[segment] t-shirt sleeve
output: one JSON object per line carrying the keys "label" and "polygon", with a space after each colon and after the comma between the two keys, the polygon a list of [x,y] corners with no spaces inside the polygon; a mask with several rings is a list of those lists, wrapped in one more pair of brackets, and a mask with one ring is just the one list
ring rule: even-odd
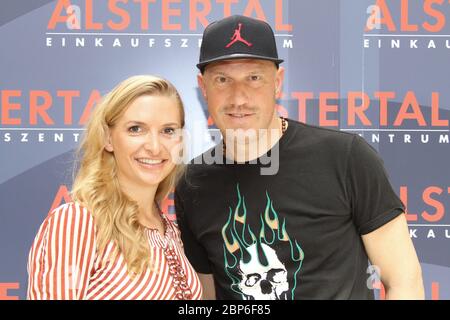
{"label": "t-shirt sleeve", "polygon": [[204,247],[201,245],[191,227],[191,223],[196,223],[188,219],[192,217],[192,212],[189,212],[189,208],[185,206],[184,201],[189,195],[182,189],[180,184],[175,191],[175,207],[178,226],[181,232],[181,237],[186,255],[189,261],[197,272],[207,274],[212,273],[207,254]]}
{"label": "t-shirt sleeve", "polygon": [[352,211],[352,217],[359,233],[362,235],[372,232],[390,221],[404,212],[404,205],[394,191],[389,181],[387,172],[385,170],[383,161],[375,149],[368,144],[364,139],[359,136],[355,135],[352,142],[348,158],[347,177],[347,183]]}
{"label": "t-shirt sleeve", "polygon": [[94,220],[91,214],[85,209],[74,203],[70,203],[59,207],[52,212],[42,224],[30,250],[28,265],[28,272],[29,276],[27,298],[31,300],[80,300],[85,298],[94,264],[96,253],[96,241]]}

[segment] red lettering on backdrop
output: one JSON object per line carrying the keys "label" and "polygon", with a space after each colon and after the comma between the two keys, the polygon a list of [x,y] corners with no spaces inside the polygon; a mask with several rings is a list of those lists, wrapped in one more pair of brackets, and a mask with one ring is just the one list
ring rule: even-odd
{"label": "red lettering on backdrop", "polygon": [[228,17],[231,16],[231,4],[239,3],[238,2],[238,0],[216,0],[218,4],[219,3],[223,3],[224,9],[223,13],[224,17]]}
{"label": "red lettering on backdrop", "polygon": [[435,24],[434,25],[429,23],[428,21],[423,23],[423,27],[426,31],[433,32],[439,32],[444,28],[445,24],[445,15],[441,12],[437,10],[432,7],[433,4],[437,3],[441,5],[443,4],[444,0],[425,0],[423,7],[425,13],[436,20]]}
{"label": "red lettering on backdrop", "polygon": [[181,16],[181,10],[179,9],[174,9],[170,7],[171,2],[172,3],[179,3],[182,1],[180,0],[163,0],[162,5],[162,24],[163,30],[180,30],[182,29],[181,24],[171,24],[170,21],[170,17],[173,16]]}
{"label": "red lettering on backdrop", "polygon": [[[450,4],[450,0],[425,0],[423,3],[423,12],[428,16],[434,20],[433,23],[426,21],[421,24],[422,28],[426,31],[436,33],[442,31],[445,26],[446,20],[445,14],[433,7],[435,5],[443,5],[445,1]],[[397,2],[382,0],[377,0],[375,5],[379,8],[380,17],[377,16],[378,10],[371,13],[367,20],[365,31],[373,30],[375,25],[385,25],[389,31],[396,31],[397,28],[392,17],[391,12],[387,3],[392,4],[396,4]],[[409,21],[409,7],[410,3],[409,0],[401,0],[400,5],[400,32],[416,32],[420,29],[418,24],[414,24]],[[416,2],[410,2],[414,4]]]}
{"label": "red lettering on backdrop", "polygon": [[10,113],[11,110],[20,110],[21,107],[19,103],[12,103],[9,98],[16,97],[20,97],[21,95],[21,91],[19,90],[4,90],[0,92],[1,94],[1,124],[4,125],[20,125],[21,123],[21,118],[11,118]]}
{"label": "red lettering on backdrop", "polygon": [[61,205],[63,204],[63,199],[65,204],[72,201],[68,190],[66,186],[65,185],[61,185],[58,190],[50,209],[48,213],[49,214],[55,209]]}
{"label": "red lettering on backdrop", "polygon": [[278,31],[291,31],[294,29],[293,28],[292,24],[284,24],[283,21],[283,0],[276,0],[275,15],[275,29]]}
{"label": "red lettering on backdrop", "polygon": [[134,2],[140,2],[141,6],[140,10],[141,12],[141,29],[144,30],[148,30],[149,28],[149,23],[148,19],[149,15],[149,9],[148,11],[149,5],[149,3],[154,3],[157,1],[155,0],[134,0]]}
{"label": "red lettering on backdrop", "polygon": [[[367,93],[358,91],[350,91],[347,95],[347,106],[340,106],[337,104],[331,104],[327,101],[331,99],[340,100],[339,92],[321,92],[319,95],[319,126],[337,126],[342,125],[355,126],[357,117],[362,125],[368,127],[372,126],[372,121],[366,114],[371,106],[371,101],[370,97]],[[439,127],[448,127],[450,120],[441,118],[439,104],[439,92],[432,92],[431,99],[431,119],[425,119],[422,109],[417,100],[414,92],[410,91],[406,94],[391,126],[401,127],[405,120],[414,120],[422,127],[429,125]],[[386,126],[390,125],[388,115],[389,102],[397,97],[395,92],[374,92],[374,98],[379,100],[378,107],[374,101],[372,108],[379,107],[379,122],[380,126]],[[307,117],[307,101],[314,99],[314,92],[297,92],[295,91],[290,93],[290,98],[297,100],[298,121],[306,123],[309,119]],[[338,113],[340,108],[347,108],[347,118],[332,120],[328,119],[330,113]],[[289,109],[282,105],[277,107],[284,114],[289,116]],[[284,96],[277,95],[276,98],[283,101],[287,95],[283,93]],[[213,121],[209,116],[208,121],[209,126],[213,125]]]}
{"label": "red lettering on backdrop", "polygon": [[[394,122],[394,126],[401,126],[406,118],[407,119],[416,120],[420,126],[426,126],[426,122],[420,108],[415,95],[413,91],[408,91],[405,97],[398,113],[397,117]],[[412,113],[407,112],[410,106],[412,107]]]}
{"label": "red lettering on backdrop", "polygon": [[[370,98],[366,93],[362,92],[348,92],[348,125],[355,125],[356,119],[356,115],[360,119],[363,125],[370,126],[371,122],[364,113],[369,108],[370,102]],[[357,106],[356,101],[357,99],[361,99],[361,105]]]}
{"label": "red lettering on backdrop", "polygon": [[[29,125],[36,125],[42,120],[45,125],[54,125],[54,120],[49,116],[49,111],[54,105],[52,96],[50,92],[41,90],[31,90],[29,93],[29,104],[27,107],[29,114]],[[9,113],[14,110],[21,110],[21,103],[12,103],[11,98],[23,96],[21,90],[5,90],[0,92],[1,96],[1,125],[21,125],[22,121],[21,117],[15,118]],[[76,90],[57,90],[56,96],[63,98],[64,108],[64,124],[69,125],[73,124],[73,106],[74,98],[80,97],[80,91]],[[79,125],[84,125],[87,121],[93,108],[100,99],[101,101],[101,93],[97,90],[92,90],[79,121]]]}
{"label": "red lettering on backdrop", "polygon": [[255,18],[259,19],[260,20],[267,21],[263,10],[259,0],[248,0],[248,3],[246,8],[243,14],[244,16],[253,17],[252,13],[255,12],[256,14]]}
{"label": "red lettering on backdrop", "polygon": [[437,282],[432,282],[431,285],[431,300],[439,300],[439,283]]}
{"label": "red lettering on backdrop", "polygon": [[70,16],[71,15],[63,15],[62,12],[66,12],[67,8],[71,5],[69,0],[58,0],[58,1],[53,12],[51,17],[48,23],[47,28],[51,30],[55,29],[56,25],[56,24],[61,23],[66,23],[66,22]]}
{"label": "red lettering on backdrop", "polygon": [[339,125],[338,120],[330,120],[327,118],[327,114],[332,112],[337,114],[338,110],[338,105],[334,104],[332,105],[328,104],[328,100],[331,99],[335,99],[335,100],[339,99],[339,96],[337,92],[323,92],[320,94],[319,101],[319,120],[320,126],[337,126]]}
{"label": "red lettering on backdrop", "polygon": [[94,15],[93,2],[94,4],[93,0],[85,0],[86,2],[86,16],[85,14],[86,29],[91,30],[102,30],[103,28],[103,24],[98,22],[94,22],[94,18],[93,17]]}
{"label": "red lettering on backdrop", "polygon": [[[36,125],[38,120],[38,114],[46,125],[53,125],[54,121],[48,116],[47,110],[51,107],[52,103],[52,98],[49,92],[40,90],[34,90],[30,92],[30,125]],[[37,102],[41,99],[42,103]]]}
{"label": "red lettering on backdrop", "polygon": [[418,25],[414,24],[409,24],[409,5],[408,0],[402,0],[401,3],[401,31],[409,31],[411,32],[418,31]]}
{"label": "red lettering on backdrop", "polygon": [[374,97],[378,98],[380,102],[379,106],[380,110],[380,125],[383,126],[387,126],[388,124],[387,110],[388,106],[388,100],[390,99],[394,99],[395,97],[395,92],[374,92]]}
{"label": "red lettering on backdrop", "polygon": [[427,204],[436,209],[434,214],[432,214],[425,211],[422,212],[422,216],[426,221],[431,222],[435,222],[439,221],[444,217],[445,211],[444,205],[439,201],[436,200],[432,198],[431,197],[432,194],[436,194],[441,195],[443,191],[441,188],[435,186],[431,186],[427,188],[426,188],[424,192],[423,193],[423,199],[425,204]]}
{"label": "red lettering on backdrop", "polygon": [[62,91],[57,91],[57,96],[59,97],[63,97],[64,101],[64,124],[69,125],[73,124],[72,108],[72,104],[74,96],[75,97],[79,97],[80,95],[79,91],[61,90]]}
{"label": "red lettering on backdrop", "polygon": [[311,92],[292,92],[291,95],[292,98],[297,99],[298,103],[298,121],[305,123],[306,123],[306,100],[314,98],[314,94]]}
{"label": "red lettering on backdrop", "polygon": [[[210,13],[211,9],[211,2],[208,0],[191,0],[190,3],[190,9],[189,26],[190,30],[196,30],[197,28],[197,20],[201,23],[203,27],[206,27],[209,23],[207,19],[207,15]],[[201,11],[198,7],[198,3],[202,5],[202,9]]]}
{"label": "red lettering on backdrop", "polygon": [[[444,218],[445,214],[445,206],[442,200],[435,199],[435,195],[443,197],[442,193],[445,192],[445,189],[438,186],[427,186],[423,191],[421,197],[424,204],[429,206],[433,208],[434,212],[431,213],[426,210],[422,211],[420,215],[427,222],[436,222],[440,221]],[[400,198],[408,209],[408,186],[400,186]],[[405,210],[407,221],[418,221],[418,214],[412,214],[410,210]],[[448,194],[450,194],[450,187],[447,187]]]}
{"label": "red lettering on backdrop", "polygon": [[444,126],[448,127],[449,125],[449,120],[447,120],[439,119],[439,93],[437,92],[432,92],[431,112],[431,120],[432,126]]}
{"label": "red lettering on backdrop", "polygon": [[112,1],[110,0],[108,3],[108,7],[111,12],[117,15],[121,18],[121,22],[117,23],[112,22],[114,21],[108,20],[107,25],[113,30],[117,30],[117,31],[126,29],[129,26],[130,22],[130,17],[128,12],[124,9],[117,6],[117,2],[122,2],[127,4],[128,0],[116,0]]}
{"label": "red lettering on backdrop", "polygon": [[20,287],[19,283],[0,283],[0,300],[19,300],[19,297],[17,296],[9,296],[7,291],[11,289],[19,289]]}
{"label": "red lettering on backdrop", "polygon": [[[141,21],[140,24],[141,30],[149,30],[149,18],[150,14],[149,9],[150,4],[161,3],[161,10],[156,10],[154,13],[162,16],[162,25],[161,26],[163,30],[182,30],[182,23],[171,23],[171,18],[176,17],[182,17],[182,9],[171,6],[173,4],[181,4],[183,0],[164,0],[160,1],[154,0],[112,0],[104,1],[84,0],[84,6],[80,6],[79,17],[75,11],[68,8],[73,8],[69,0],[58,0],[47,25],[48,30],[53,30],[59,24],[74,20],[71,24],[76,29],[81,29],[81,24],[79,19],[83,16],[85,30],[103,30],[106,25],[109,29],[117,31],[126,30],[129,26],[131,21],[130,10],[126,7],[132,2],[136,3],[139,9]],[[211,0],[191,0],[189,3],[189,29],[194,30],[198,29],[197,21],[205,28],[209,23],[208,17],[214,4]],[[274,11],[274,29],[278,31],[287,31],[289,32],[293,30],[292,24],[286,23],[283,18],[284,6],[283,0],[275,0],[271,2],[274,7],[271,11]],[[242,14],[246,16],[253,17],[267,22],[267,20],[264,9],[260,0],[247,0],[246,6]],[[104,22],[95,19],[95,13],[99,10],[98,6],[106,4],[110,14],[118,17],[119,21],[114,21],[110,19]],[[233,13],[232,5],[239,3],[239,0],[216,0],[214,3],[223,5],[223,17],[228,17]]]}
{"label": "red lettering on backdrop", "polygon": [[99,91],[97,90],[93,90],[90,95],[90,96],[79,122],[80,126],[86,124],[92,111],[96,104],[100,101],[102,97]]}

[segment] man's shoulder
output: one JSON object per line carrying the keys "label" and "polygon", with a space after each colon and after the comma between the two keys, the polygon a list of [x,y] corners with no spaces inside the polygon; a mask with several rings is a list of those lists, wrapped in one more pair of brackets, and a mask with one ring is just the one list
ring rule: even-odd
{"label": "man's shoulder", "polygon": [[314,146],[318,148],[325,146],[330,147],[330,151],[343,148],[346,149],[350,146],[353,140],[358,135],[355,134],[335,129],[308,124],[300,122],[293,120],[289,120],[289,125],[293,126],[295,130],[295,137],[294,141],[303,143],[301,145],[309,145]]}
{"label": "man's shoulder", "polygon": [[221,170],[222,166],[217,165],[214,161],[211,164],[211,157],[213,157],[218,146],[214,146],[206,151],[199,155],[194,158],[187,164],[186,169],[177,186],[177,190],[183,190],[186,188],[191,188],[197,185],[200,180],[204,180],[210,176],[212,172],[216,172]]}
{"label": "man's shoulder", "polygon": [[289,120],[289,125],[292,125],[300,130],[302,134],[306,134],[317,135],[323,137],[330,137],[338,139],[352,139],[355,135],[355,134],[340,130],[332,128],[324,127],[319,126],[305,123],[294,120]]}

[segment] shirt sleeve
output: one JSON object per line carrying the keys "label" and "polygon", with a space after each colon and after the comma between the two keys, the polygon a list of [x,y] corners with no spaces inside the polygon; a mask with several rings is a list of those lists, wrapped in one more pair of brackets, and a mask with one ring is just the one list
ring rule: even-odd
{"label": "shirt sleeve", "polygon": [[94,264],[96,253],[96,241],[94,220],[90,213],[85,209],[74,203],[70,203],[61,206],[53,211],[42,224],[36,236],[31,248],[28,261],[28,287],[27,298],[31,300],[72,300],[85,299],[90,277]]}
{"label": "shirt sleeve", "polygon": [[186,255],[189,261],[196,271],[200,273],[208,274],[212,273],[207,254],[205,249],[197,239],[190,225],[188,218],[192,216],[187,207],[185,212],[184,200],[187,194],[182,192],[182,186],[179,184],[175,191],[175,207],[178,226],[181,232],[181,237]]}
{"label": "shirt sleeve", "polygon": [[347,178],[347,182],[352,210],[352,217],[359,233],[362,235],[372,232],[390,221],[404,212],[404,205],[394,191],[389,181],[387,172],[385,170],[383,161],[375,149],[368,144],[364,139],[357,135],[353,139],[348,159]]}

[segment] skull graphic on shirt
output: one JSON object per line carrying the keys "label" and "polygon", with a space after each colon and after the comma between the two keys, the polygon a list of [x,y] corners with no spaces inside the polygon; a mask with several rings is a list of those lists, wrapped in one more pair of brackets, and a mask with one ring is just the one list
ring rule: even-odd
{"label": "skull graphic on shirt", "polygon": [[268,266],[263,266],[258,259],[257,254],[256,244],[255,244],[247,248],[247,249],[251,256],[251,260],[247,263],[245,263],[241,260],[239,264],[242,279],[239,284],[239,288],[244,295],[244,299],[250,298],[253,300],[285,300],[289,289],[289,285],[287,277],[288,272],[283,263],[279,260],[275,251],[267,245],[263,244],[261,245],[268,262]]}

